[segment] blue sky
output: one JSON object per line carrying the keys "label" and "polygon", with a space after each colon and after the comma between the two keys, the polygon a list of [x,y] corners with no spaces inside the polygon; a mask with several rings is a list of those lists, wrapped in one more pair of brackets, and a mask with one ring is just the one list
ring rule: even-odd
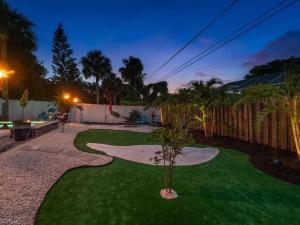
{"label": "blue sky", "polygon": [[[150,74],[213,18],[220,11],[228,5],[230,0],[112,0],[108,1],[96,0],[45,0],[41,1],[35,0],[8,0],[9,4],[25,15],[36,24],[35,31],[38,38],[38,48],[37,55],[48,69],[51,76],[51,42],[58,23],[62,21],[77,60],[89,50],[99,49],[106,55],[111,58],[115,73],[122,64],[122,59],[131,55],[141,58],[146,73]],[[173,90],[190,80],[199,79],[206,80],[213,76],[218,76],[227,82],[239,79],[255,64],[263,63],[276,58],[285,58],[291,56],[300,56],[300,1],[235,41],[217,51],[168,80],[170,88]],[[147,82],[155,81],[187,60],[211,45],[280,1],[281,0],[240,0],[233,8],[206,32],[201,36],[181,54]]]}

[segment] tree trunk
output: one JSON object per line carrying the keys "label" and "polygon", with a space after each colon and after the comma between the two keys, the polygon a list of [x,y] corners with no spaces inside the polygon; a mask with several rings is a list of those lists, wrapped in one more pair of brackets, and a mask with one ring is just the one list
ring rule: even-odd
{"label": "tree trunk", "polygon": [[215,126],[215,119],[216,109],[214,108],[212,112],[211,123],[209,134],[209,137],[212,138],[214,134]]}
{"label": "tree trunk", "polygon": [[99,79],[96,79],[96,104],[99,104]]}
{"label": "tree trunk", "polygon": [[291,102],[292,105],[290,109],[290,118],[292,130],[293,138],[295,143],[296,151],[299,159],[300,161],[300,136],[299,119],[300,115],[298,115],[298,113],[297,109],[298,105],[297,100],[295,100]]}

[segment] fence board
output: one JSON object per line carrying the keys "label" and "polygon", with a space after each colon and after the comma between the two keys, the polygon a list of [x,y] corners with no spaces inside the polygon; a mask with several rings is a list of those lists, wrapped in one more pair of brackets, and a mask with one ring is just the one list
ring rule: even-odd
{"label": "fence board", "polygon": [[[261,125],[259,129],[257,129],[257,122],[259,118],[259,114],[262,108],[262,104],[258,103],[250,105],[244,105],[241,107],[235,107],[235,106],[219,108],[216,110],[215,119],[216,122],[215,127],[215,135],[225,136],[245,141],[251,143],[255,143],[262,144],[266,146],[286,150],[291,150],[295,151],[295,146],[293,138],[292,140],[291,130],[288,118],[286,113],[281,111],[275,112],[267,116]],[[171,113],[169,107],[163,107],[162,112],[164,115],[164,123],[169,122],[166,115]],[[189,127],[202,129],[200,122],[195,122]],[[189,116],[190,111],[183,109],[182,113],[184,117]],[[192,113],[195,115],[200,115],[200,110],[196,108]]]}

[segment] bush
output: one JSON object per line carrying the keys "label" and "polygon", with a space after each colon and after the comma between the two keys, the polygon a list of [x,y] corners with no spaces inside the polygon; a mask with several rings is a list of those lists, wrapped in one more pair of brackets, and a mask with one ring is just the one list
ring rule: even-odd
{"label": "bush", "polygon": [[135,123],[139,120],[141,119],[141,115],[140,112],[134,109],[135,110],[133,110],[129,113],[129,117],[127,118],[127,122],[134,123]]}

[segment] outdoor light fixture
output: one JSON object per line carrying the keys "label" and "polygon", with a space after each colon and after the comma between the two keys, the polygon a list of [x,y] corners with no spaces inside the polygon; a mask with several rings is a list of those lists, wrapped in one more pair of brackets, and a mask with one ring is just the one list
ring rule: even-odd
{"label": "outdoor light fixture", "polygon": [[79,100],[76,96],[73,100],[74,103],[78,103],[79,101]]}
{"label": "outdoor light fixture", "polygon": [[12,70],[8,71],[3,69],[0,69],[0,79],[3,78],[8,78],[9,76],[10,75],[15,73],[16,72]]}
{"label": "outdoor light fixture", "polygon": [[70,97],[70,95],[68,94],[64,94],[63,97],[65,100],[69,99]]}

